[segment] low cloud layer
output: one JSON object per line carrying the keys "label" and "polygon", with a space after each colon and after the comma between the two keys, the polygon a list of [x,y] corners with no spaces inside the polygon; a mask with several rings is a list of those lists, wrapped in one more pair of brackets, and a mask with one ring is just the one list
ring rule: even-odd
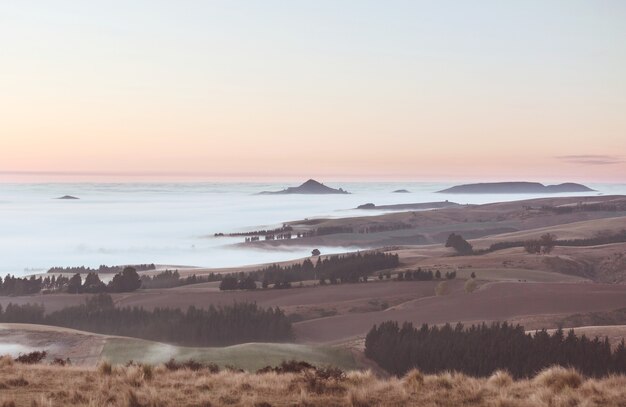
{"label": "low cloud layer", "polygon": [[562,161],[569,163],[575,164],[594,165],[608,165],[622,163],[625,161],[620,156],[612,155],[564,155],[562,156],[556,156],[555,158]]}

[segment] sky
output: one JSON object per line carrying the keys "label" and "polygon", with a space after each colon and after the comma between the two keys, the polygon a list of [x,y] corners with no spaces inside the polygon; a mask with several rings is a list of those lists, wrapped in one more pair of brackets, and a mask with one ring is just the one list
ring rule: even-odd
{"label": "sky", "polygon": [[621,0],[430,1],[372,1],[360,0],[272,1],[38,1],[0,1],[0,181],[125,178],[238,179],[320,179],[506,180],[626,182],[626,2]]}

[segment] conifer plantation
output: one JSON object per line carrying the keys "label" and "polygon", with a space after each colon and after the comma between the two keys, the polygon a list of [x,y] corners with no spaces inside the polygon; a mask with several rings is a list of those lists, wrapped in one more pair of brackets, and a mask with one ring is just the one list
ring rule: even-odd
{"label": "conifer plantation", "polygon": [[598,338],[590,339],[585,336],[576,336],[572,330],[566,335],[560,328],[551,336],[544,330],[531,334],[524,331],[523,327],[500,323],[473,325],[467,329],[460,323],[453,327],[449,324],[439,327],[425,324],[418,328],[409,323],[405,323],[400,326],[397,322],[388,321],[372,328],[366,336],[365,345],[365,354],[390,373],[397,375],[402,375],[414,368],[426,373],[438,373],[446,371],[454,371],[477,377],[486,377],[498,370],[507,370],[514,378],[524,378],[534,376],[543,369],[553,365],[571,367],[588,376],[601,377],[616,373],[621,374],[626,373],[626,347],[623,340],[616,349],[612,350],[607,337],[603,340]]}
{"label": "conifer plantation", "polygon": [[[240,276],[240,280],[247,278],[252,278],[258,281],[262,281],[264,286],[275,284],[283,286],[288,283],[309,280],[319,280],[333,284],[349,282],[358,282],[375,272],[398,267],[400,263],[398,255],[379,251],[361,252],[330,256],[323,258],[318,257],[315,263],[308,258],[302,262],[286,266],[274,264],[250,273],[244,276]],[[224,288],[227,289],[235,289],[243,285],[240,284],[234,288]]]}
{"label": "conifer plantation", "polygon": [[292,330],[291,325],[283,311],[277,308],[260,308],[256,304],[238,303],[227,306],[202,309],[191,306],[186,311],[170,308],[157,308],[151,311],[136,307],[115,308],[111,297],[106,294],[99,294],[87,299],[84,304],[45,314],[44,306],[31,304],[20,305],[10,304],[3,311],[0,306],[0,322],[15,323],[32,323],[71,328],[96,333],[126,336],[189,346],[222,346],[250,342],[280,342],[292,339]]}

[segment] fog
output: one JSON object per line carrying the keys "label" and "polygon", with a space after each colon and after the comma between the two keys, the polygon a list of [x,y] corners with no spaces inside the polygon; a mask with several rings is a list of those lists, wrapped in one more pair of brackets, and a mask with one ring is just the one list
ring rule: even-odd
{"label": "fog", "polygon": [[[211,235],[217,232],[233,232],[277,227],[286,221],[308,218],[375,215],[383,212],[354,210],[356,206],[370,202],[378,205],[449,200],[460,203],[484,203],[538,197],[538,195],[443,195],[434,192],[455,184],[446,183],[327,183],[333,187],[341,187],[353,193],[349,195],[254,195],[263,190],[279,190],[295,184],[272,183],[104,184],[0,184],[0,275],[10,274],[21,275],[44,271],[53,266],[89,266],[149,263],[211,267],[234,266],[292,259],[308,255],[313,247],[273,248],[269,250],[257,250],[231,246],[244,238],[216,238]],[[626,193],[626,185],[591,184],[593,188],[604,194]],[[321,247],[323,253],[343,252],[355,248]],[[63,200],[53,199],[65,195],[77,196],[80,200]],[[411,193],[391,193],[397,189],[408,189]]]}

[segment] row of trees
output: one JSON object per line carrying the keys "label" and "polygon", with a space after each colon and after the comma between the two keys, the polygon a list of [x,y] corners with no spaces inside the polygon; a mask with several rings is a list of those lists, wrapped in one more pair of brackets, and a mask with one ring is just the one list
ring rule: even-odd
{"label": "row of trees", "polygon": [[0,296],[19,295],[28,295],[37,293],[41,291],[43,283],[43,278],[32,276],[28,278],[24,277],[24,278],[15,277],[11,275],[7,275],[4,280],[0,276]]}
{"label": "row of trees", "polygon": [[181,286],[222,280],[222,275],[213,273],[202,276],[193,275],[182,278],[177,270],[166,270],[153,276],[145,275],[139,276],[134,267],[127,267],[114,276],[112,280],[107,284],[101,281],[99,273],[90,272],[83,278],[78,272],[71,277],[51,275],[52,276],[38,277],[33,276],[21,278],[8,275],[4,279],[0,278],[0,296],[14,296],[34,294],[41,292],[48,293],[60,292],[79,293],[131,292],[141,288],[149,289],[160,288],[169,288]]}
{"label": "row of trees", "polygon": [[[72,274],[76,273],[81,274],[86,274],[94,272],[97,273],[120,273],[125,268],[130,266],[113,266],[101,265],[96,269],[92,268],[83,266],[75,267],[53,267],[48,270],[48,273],[55,273]],[[138,271],[146,271],[155,270],[156,268],[155,264],[151,264],[144,264],[132,265],[132,269],[133,268]]]}
{"label": "row of trees", "polygon": [[280,342],[292,339],[292,328],[288,319],[279,308],[262,309],[255,304],[241,303],[220,307],[211,306],[207,309],[200,309],[192,306],[185,311],[169,308],[156,308],[151,311],[136,307],[119,308],[114,306],[111,296],[107,294],[99,294],[86,299],[86,303],[46,314],[43,305],[29,304],[22,305],[10,304],[4,310],[0,306],[0,322],[11,323],[33,323],[70,328],[110,335],[120,335],[190,346],[223,346],[251,342]]}
{"label": "row of trees", "polygon": [[69,279],[66,291],[69,293],[99,293],[110,292],[114,293],[135,291],[141,287],[142,283],[136,270],[132,267],[125,267],[122,272],[116,274],[108,284],[104,284],[100,279],[98,273],[92,272],[88,273],[83,282],[81,275],[77,273]]}
{"label": "row of trees", "polygon": [[559,240],[554,234],[548,233],[542,235],[539,239],[535,239],[520,241],[507,241],[494,243],[485,249],[474,250],[471,244],[465,240],[462,236],[454,233],[450,234],[446,242],[446,247],[452,247],[459,255],[480,255],[489,253],[500,250],[519,247],[523,247],[528,253],[535,254],[548,254],[557,246],[569,246],[582,247],[626,242],[626,229],[616,233],[602,233],[590,238]]}
{"label": "row of trees", "polygon": [[[310,237],[344,233],[355,233],[355,228],[348,226],[323,226],[307,231],[294,232],[291,226],[285,225],[281,228],[270,230],[263,230],[251,232],[231,233],[215,233],[214,237],[231,236],[246,236],[245,243],[260,241],[262,236],[264,240],[275,240]],[[375,233],[407,229],[413,228],[413,226],[405,223],[398,222],[396,223],[391,223],[375,225],[370,225],[357,230],[358,233],[363,234]]]}
{"label": "row of trees", "polygon": [[152,289],[169,288],[201,283],[218,281],[222,280],[222,275],[213,273],[206,275],[197,276],[196,274],[182,278],[177,270],[166,270],[164,271],[152,276],[148,275],[143,275],[140,277],[141,283],[141,288],[148,289]]}
{"label": "row of trees", "polygon": [[217,237],[221,237],[226,236],[230,237],[247,236],[255,236],[257,237],[263,235],[279,234],[293,231],[293,227],[283,223],[282,227],[274,229],[266,230],[260,230],[244,232],[224,233],[215,233],[214,236]]}
{"label": "row of trees", "polygon": [[245,276],[239,279],[234,276],[230,275],[223,278],[218,289],[223,290],[253,290],[257,288],[256,283],[253,277],[249,276]]}
{"label": "row of trees", "polygon": [[626,211],[626,202],[622,200],[623,201],[610,202],[584,203],[580,202],[576,205],[560,206],[556,206],[544,205],[540,208],[545,211],[550,211],[557,214],[566,214],[576,212],[598,211],[609,212]]}
{"label": "row of trees", "polygon": [[543,254],[547,254],[551,253],[557,243],[556,236],[550,233],[546,233],[539,238],[541,239],[525,241],[524,246],[527,253],[533,254],[537,254],[541,253]]}
{"label": "row of trees", "polygon": [[249,273],[232,274],[224,277],[220,288],[225,290],[244,289],[256,289],[255,281],[261,281],[264,289],[272,285],[276,288],[289,288],[293,282],[309,280],[316,280],[325,285],[327,281],[333,284],[363,281],[368,276],[377,271],[399,267],[399,255],[375,251],[370,252],[360,252],[342,255],[329,256],[325,258],[318,258],[315,264],[310,259],[306,259],[302,262],[285,266],[274,264]]}
{"label": "row of trees", "polygon": [[388,321],[372,328],[366,336],[365,347],[365,354],[386,370],[393,374],[402,375],[414,367],[426,373],[435,373],[443,371],[456,371],[475,376],[488,376],[497,370],[506,370],[517,378],[533,376],[542,369],[552,365],[559,365],[575,368],[586,375],[598,377],[616,373],[626,373],[626,347],[623,342],[613,352],[607,338],[601,340],[597,337],[591,340],[584,336],[577,337],[572,330],[566,335],[560,329],[551,335],[544,330],[537,332],[533,335],[525,333],[523,327],[502,323],[474,325],[467,329],[460,323],[454,327],[448,324],[442,327],[423,325],[418,329],[410,323],[405,323],[400,327],[397,322]]}
{"label": "row of trees", "polygon": [[32,276],[28,278],[24,278],[14,277],[10,275],[6,276],[4,280],[0,279],[0,295],[5,296],[14,296],[34,294],[41,292],[95,293],[110,292],[128,292],[136,290],[142,285],[138,274],[133,267],[126,267],[123,271],[115,275],[108,285],[103,283],[96,272],[91,272],[86,275],[84,281],[79,273],[74,274],[71,278],[63,276],[46,276],[45,278]]}
{"label": "row of trees", "polygon": [[[436,270],[433,274],[433,270],[422,270],[421,267],[416,270],[412,271],[400,272],[397,275],[396,279],[400,281],[430,281],[435,279],[439,281],[442,277],[440,270]],[[455,279],[456,277],[456,271],[452,271],[450,272],[446,272],[443,277],[448,280]],[[382,279],[382,275],[379,275],[379,279],[383,280]]]}

